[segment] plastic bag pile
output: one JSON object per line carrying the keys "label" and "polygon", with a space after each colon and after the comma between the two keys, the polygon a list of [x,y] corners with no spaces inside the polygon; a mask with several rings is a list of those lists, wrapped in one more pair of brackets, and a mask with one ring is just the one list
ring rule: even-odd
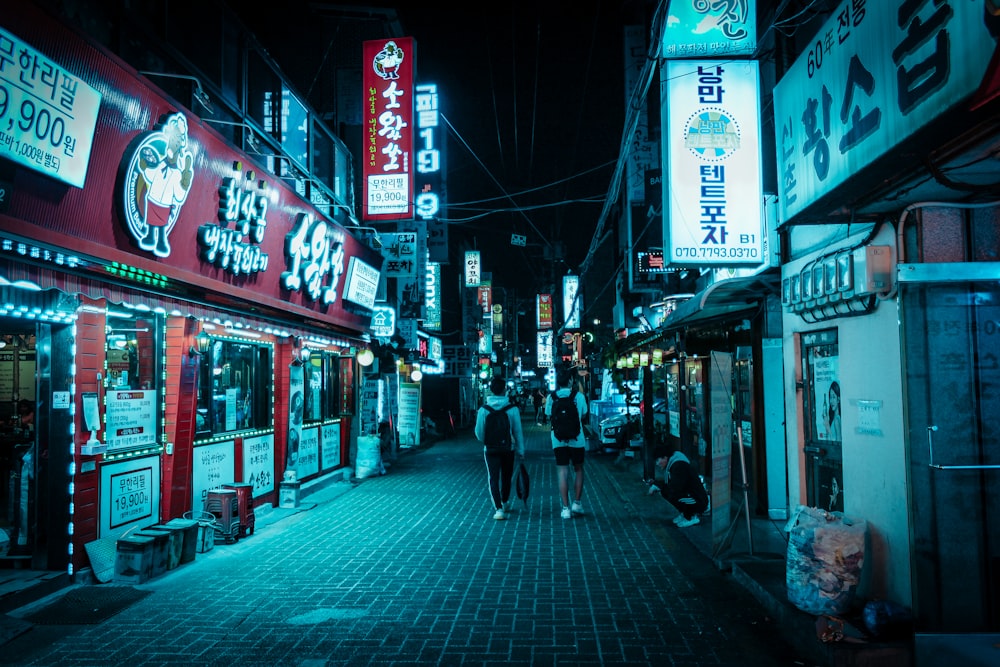
{"label": "plastic bag pile", "polygon": [[829,512],[815,508],[799,506],[784,529],[789,533],[786,563],[786,587],[789,601],[803,611],[816,615],[845,613],[852,605],[856,589],[861,579],[865,557],[865,546],[867,534],[867,521],[850,518],[839,512]]}

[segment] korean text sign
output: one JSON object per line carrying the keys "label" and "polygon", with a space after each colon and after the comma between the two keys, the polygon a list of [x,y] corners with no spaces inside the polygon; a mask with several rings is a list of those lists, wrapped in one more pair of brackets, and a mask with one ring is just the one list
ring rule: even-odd
{"label": "korean text sign", "polygon": [[363,47],[364,154],[362,154],[364,199],[363,218],[370,220],[388,220],[409,219],[413,218],[414,140],[414,86],[415,46],[413,38],[403,37],[394,39],[365,41]]}
{"label": "korean text sign", "polygon": [[84,186],[101,99],[101,94],[13,34],[0,28],[0,156],[79,188]]}
{"label": "korean text sign", "polygon": [[983,3],[954,0],[933,2],[885,0],[863,4],[844,0],[822,28],[809,48],[800,56],[777,85],[774,92],[780,219],[788,220],[976,90],[989,63],[995,44],[984,23]]}
{"label": "korean text sign", "polygon": [[662,179],[665,206],[664,237],[670,254],[666,259],[670,266],[722,266],[759,265],[763,260],[763,191],[760,147],[759,72],[756,61],[667,61],[661,101],[667,115],[664,149],[667,178]]}

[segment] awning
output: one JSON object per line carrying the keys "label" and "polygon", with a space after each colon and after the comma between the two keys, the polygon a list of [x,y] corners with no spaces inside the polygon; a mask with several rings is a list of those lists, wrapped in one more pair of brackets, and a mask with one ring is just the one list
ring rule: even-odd
{"label": "awning", "polygon": [[718,281],[681,304],[665,318],[658,328],[662,331],[672,331],[697,325],[715,323],[754,311],[767,296],[779,293],[781,278],[777,272],[769,272],[745,277],[730,278]]}

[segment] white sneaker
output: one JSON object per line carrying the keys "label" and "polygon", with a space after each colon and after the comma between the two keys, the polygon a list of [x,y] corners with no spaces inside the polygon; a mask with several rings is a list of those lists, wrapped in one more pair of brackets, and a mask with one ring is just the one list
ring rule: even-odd
{"label": "white sneaker", "polygon": [[501,508],[502,509],[497,509],[494,515],[494,519],[499,521],[500,520],[505,520],[506,516],[506,515],[503,509]]}
{"label": "white sneaker", "polygon": [[684,516],[681,514],[679,514],[673,518],[672,521],[673,525],[677,525],[682,521],[684,521]]}
{"label": "white sneaker", "polygon": [[700,523],[700,519],[696,514],[689,519],[683,519],[675,525],[680,528],[684,528],[695,525]]}
{"label": "white sneaker", "polygon": [[571,508],[571,512],[577,514],[584,514],[584,510],[581,501],[573,501]]}
{"label": "white sneaker", "polygon": [[572,513],[569,507],[563,507],[561,511],[561,518],[564,519],[568,519],[572,518]]}

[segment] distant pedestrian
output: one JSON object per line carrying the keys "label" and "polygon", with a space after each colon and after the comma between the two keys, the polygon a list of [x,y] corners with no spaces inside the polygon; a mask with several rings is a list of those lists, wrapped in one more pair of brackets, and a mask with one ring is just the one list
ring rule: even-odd
{"label": "distant pedestrian", "polygon": [[493,519],[504,520],[512,505],[511,495],[512,479],[516,458],[524,459],[524,441],[520,414],[516,405],[510,402],[506,394],[506,383],[502,377],[494,377],[490,384],[491,395],[487,397],[484,405],[479,408],[474,431],[476,438],[484,443],[484,455],[488,476],[488,487],[495,511]]}
{"label": "distant pedestrian", "polygon": [[657,492],[681,513],[672,520],[677,527],[684,528],[701,523],[698,515],[707,511],[709,504],[708,494],[699,476],[687,457],[677,450],[671,454],[666,448],[658,448],[656,464],[663,472],[664,480],[655,480],[649,489],[650,495]]}
{"label": "distant pedestrian", "polygon": [[[559,491],[562,505],[561,514],[562,519],[570,519],[573,514],[584,514],[582,499],[584,479],[584,465],[586,446],[586,436],[582,426],[588,408],[586,398],[577,388],[576,373],[574,369],[562,369],[557,375],[557,389],[547,400],[544,412],[551,424],[551,441],[558,471]],[[569,501],[568,478],[571,463],[574,470],[574,493],[572,506]]]}
{"label": "distant pedestrian", "polygon": [[533,405],[535,412],[535,424],[544,423],[539,420],[544,418],[544,412],[543,410],[545,398],[540,388],[536,388],[532,395]]}

